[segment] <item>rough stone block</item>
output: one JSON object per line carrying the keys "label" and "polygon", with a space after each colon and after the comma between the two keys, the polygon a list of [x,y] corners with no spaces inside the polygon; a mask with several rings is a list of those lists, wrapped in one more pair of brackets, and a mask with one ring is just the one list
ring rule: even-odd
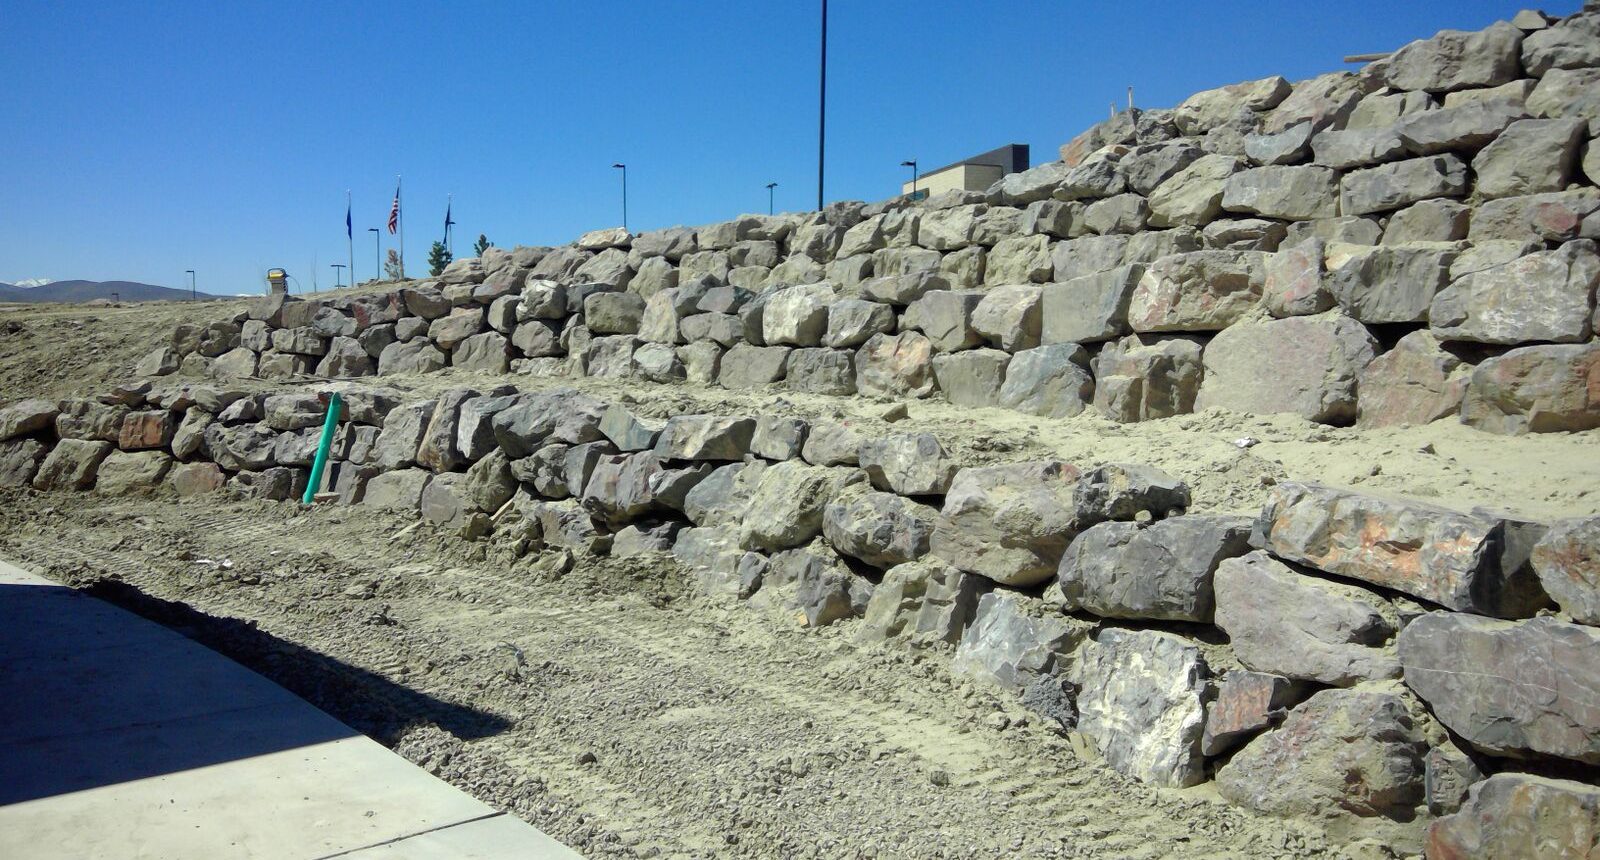
{"label": "rough stone block", "polygon": [[1233,326],[1218,334],[1204,349],[1204,376],[1194,407],[1199,410],[1218,407],[1251,414],[1292,413],[1323,423],[1350,423],[1356,418],[1356,383],[1360,373],[1376,355],[1377,342],[1361,324],[1334,311],[1323,315],[1260,321]]}
{"label": "rough stone block", "polygon": [[1205,779],[1204,759],[1199,750],[1204,724],[1204,704],[1208,671],[1197,644],[1168,632],[1107,629],[1083,647],[1068,676],[1079,686],[1077,730],[1093,741],[1109,767],[1151,784],[1179,788],[1197,784]]}
{"label": "rough stone block", "polygon": [[1600,401],[1592,394],[1600,385],[1600,342],[1583,344],[1522,347],[1482,362],[1473,370],[1462,406],[1462,422],[1484,431],[1517,436],[1524,433],[1580,431],[1600,427]]}
{"label": "rough stone block", "polygon": [[1076,537],[1063,557],[1057,575],[1067,609],[1088,611],[1101,617],[1210,622],[1213,606],[1212,578],[1220,561],[1247,553],[1250,520],[1234,516],[1180,516],[1146,526],[1129,522],[1106,522],[1093,526]]}
{"label": "rough stone block", "polygon": [[1095,381],[1088,369],[1088,356],[1083,347],[1074,342],[1044,346],[1017,352],[1005,368],[1004,381],[999,388],[998,406],[1039,416],[1054,418],[1070,417],[1083,411],[1094,395]]}

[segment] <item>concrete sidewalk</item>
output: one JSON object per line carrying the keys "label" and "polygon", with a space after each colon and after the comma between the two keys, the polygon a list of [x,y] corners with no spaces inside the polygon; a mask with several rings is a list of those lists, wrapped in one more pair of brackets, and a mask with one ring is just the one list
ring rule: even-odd
{"label": "concrete sidewalk", "polygon": [[0,857],[21,860],[155,858],[170,860],[233,858],[432,860],[436,858],[574,858],[578,855],[522,821],[498,812],[425,772],[264,678],[207,648],[129,612],[0,562]]}

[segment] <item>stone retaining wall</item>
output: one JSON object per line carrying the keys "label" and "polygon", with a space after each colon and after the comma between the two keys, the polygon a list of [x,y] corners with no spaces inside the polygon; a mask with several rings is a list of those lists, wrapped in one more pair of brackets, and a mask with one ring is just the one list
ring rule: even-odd
{"label": "stone retaining wall", "polygon": [[[1600,783],[1600,627],[1600,518],[1543,525],[1484,510],[1465,512],[1311,484],[1281,483],[1257,518],[1187,513],[1187,487],[1152,467],[1036,461],[958,468],[931,433],[864,435],[855,427],[775,416],[681,415],[658,423],[579,392],[451,389],[428,401],[405,402],[394,392],[339,383],[349,410],[332,452],[338,501],[408,510],[469,540],[498,540],[546,565],[569,566],[577,555],[672,555],[707,597],[741,602],[799,626],[850,624],[859,640],[947,654],[953,671],[998,688],[1095,749],[1111,767],[1156,785],[1184,787],[1212,778],[1226,799],[1282,815],[1439,816],[1430,833],[1438,844],[1498,838],[1510,804],[1541,804],[1513,817],[1543,834],[1568,833]],[[20,402],[0,410],[0,486],[190,495],[222,491],[272,500],[299,497],[326,407],[315,390],[259,396],[208,384],[154,386],[142,381],[89,400]]]}
{"label": "stone retaining wall", "polygon": [[1600,427],[1600,344],[1595,343],[1600,226],[1600,12],[1591,10],[1557,22],[1531,12],[1476,33],[1445,31],[1364,68],[1291,83],[1276,77],[1197,93],[1173,109],[1124,111],[1061,147],[1061,160],[1008,176],[984,193],[948,192],[922,202],[837,203],[820,212],[760,217],[632,235],[620,229],[594,231],[563,247],[519,247],[453,263],[441,276],[361,298],[267,304],[238,319],[182,328],[142,369],[274,378],[359,376],[464,367],[480,371],[595,376],[898,398],[934,397],[1061,418],[1091,407],[1119,421],[1151,420],[1214,405],[1248,413],[1291,412],[1322,423],[1379,425],[1453,417],[1496,434]]}

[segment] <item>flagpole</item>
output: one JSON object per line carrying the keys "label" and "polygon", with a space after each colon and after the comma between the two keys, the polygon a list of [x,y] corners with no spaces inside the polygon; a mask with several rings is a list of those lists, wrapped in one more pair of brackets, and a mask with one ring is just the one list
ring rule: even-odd
{"label": "flagpole", "polygon": [[453,202],[453,194],[447,194],[447,215],[445,227],[445,239],[447,246],[447,250],[453,258],[453,235],[451,217]]}
{"label": "flagpole", "polygon": [[403,217],[403,202],[401,199],[401,177],[397,174],[397,220],[399,236],[400,266],[400,273],[401,279],[405,279],[404,240]]}
{"label": "flagpole", "polygon": [[352,287],[355,283],[356,277],[354,269],[353,238],[353,228],[351,202],[352,204],[351,191],[347,188],[347,241],[350,269],[352,273]]}

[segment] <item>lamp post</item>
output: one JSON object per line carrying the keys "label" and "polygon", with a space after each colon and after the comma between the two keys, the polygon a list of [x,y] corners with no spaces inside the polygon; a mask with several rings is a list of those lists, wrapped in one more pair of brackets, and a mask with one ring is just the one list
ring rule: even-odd
{"label": "lamp post", "polygon": [[906,166],[911,168],[912,172],[912,190],[911,194],[914,200],[917,193],[917,182],[918,178],[917,167],[917,161],[913,159],[901,162],[901,166]]}
{"label": "lamp post", "polygon": [[627,182],[626,165],[623,163],[613,163],[612,168],[621,170],[622,194],[622,225],[625,232],[627,231]]}
{"label": "lamp post", "polygon": [[381,260],[381,233],[379,228],[368,228],[368,232],[370,232],[374,235],[375,247],[375,269],[374,280],[380,279],[382,275]]}
{"label": "lamp post", "polygon": [[765,186],[769,192],[769,215],[772,215],[774,210],[774,190],[779,184],[775,182],[770,182]]}
{"label": "lamp post", "polygon": [[330,266],[336,269],[336,289],[342,286],[341,279],[342,272],[340,271],[346,267],[345,264],[339,264],[337,263]]}
{"label": "lamp post", "polygon": [[195,283],[195,270],[186,270],[186,274],[188,275],[191,282],[191,299],[192,301],[197,299],[197,293]]}

